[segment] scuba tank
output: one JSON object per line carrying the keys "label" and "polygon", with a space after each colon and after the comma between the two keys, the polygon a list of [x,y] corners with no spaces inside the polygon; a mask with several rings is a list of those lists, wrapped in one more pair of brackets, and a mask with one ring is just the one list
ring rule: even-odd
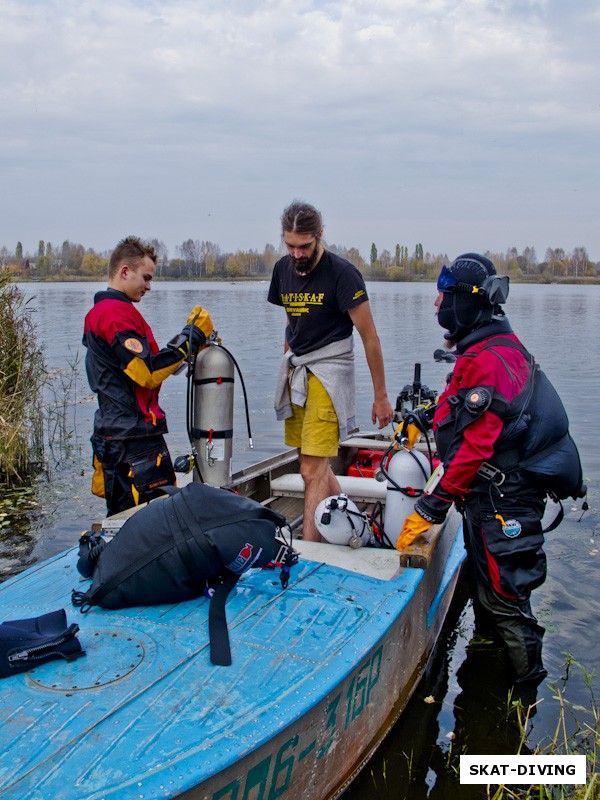
{"label": "scuba tank", "polygon": [[[381,473],[379,480],[387,480],[386,501],[384,519],[384,530],[387,537],[394,543],[397,539],[406,519],[413,511],[417,498],[421,495],[432,470],[432,457],[430,451],[430,458],[413,448],[409,449],[403,446],[388,459],[389,454],[396,447],[393,445],[381,459]],[[404,386],[396,401],[395,420],[403,423],[402,430],[398,430],[395,439],[401,446],[405,441],[403,437],[405,428],[410,420],[410,411],[425,403],[435,403],[437,393],[421,382],[421,364],[415,363],[413,383]]]}
{"label": "scuba tank", "polygon": [[194,357],[190,351],[187,368],[186,427],[191,449],[191,454],[177,457],[174,463],[175,472],[188,473],[194,469],[193,480],[218,487],[227,487],[231,483],[233,435],[234,367],[238,374],[243,392],[249,447],[253,449],[248,402],[244,379],[235,358],[222,344],[215,330],[206,344]]}
{"label": "scuba tank", "polygon": [[430,462],[426,455],[414,449],[402,449],[396,452],[389,461],[383,472],[387,480],[387,485],[384,521],[384,530],[387,537],[394,543],[397,539],[406,519],[414,510],[415,502],[422,492],[431,472]]}
{"label": "scuba tank", "polygon": [[321,501],[316,508],[314,518],[317,529],[325,541],[331,544],[348,546],[355,549],[372,542],[371,532],[366,515],[360,512],[356,504],[343,493],[338,496],[331,496]]}
{"label": "scuba tank", "polygon": [[194,480],[202,480],[208,484],[217,487],[225,486],[231,481],[231,468],[233,441],[234,364],[229,354],[221,346],[211,345],[200,350],[196,357],[193,381],[194,388],[193,417],[191,433],[192,445],[197,454],[198,468],[194,474]]}

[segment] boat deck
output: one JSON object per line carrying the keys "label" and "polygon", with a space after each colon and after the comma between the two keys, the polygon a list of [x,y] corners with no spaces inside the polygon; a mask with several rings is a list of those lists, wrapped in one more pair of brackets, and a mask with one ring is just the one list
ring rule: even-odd
{"label": "boat deck", "polygon": [[[181,603],[113,611],[94,607],[84,615],[71,606],[71,592],[89,587],[76,570],[79,548],[73,548],[0,584],[0,599],[4,620],[31,618],[65,607],[70,624],[76,622],[86,656],[74,662],[53,661],[3,681],[0,714],[0,796],[5,800],[114,800],[180,797],[184,800],[241,800],[252,797],[318,800],[337,797],[404,708],[420,677],[440,631],[464,557],[458,513],[452,512],[443,527],[434,526],[403,552],[367,547],[356,549],[295,539],[301,560],[292,570],[288,589],[282,589],[277,571],[251,570],[243,575],[229,597],[226,608],[233,662],[229,668],[212,665],[209,654],[208,600],[203,597]],[[232,486],[242,493],[277,509],[289,521],[301,522],[302,496],[293,496],[300,480],[295,450],[238,473]],[[373,502],[366,485],[379,492],[382,485],[361,480],[365,506]],[[99,525],[106,531],[119,529],[127,514]]]}
{"label": "boat deck", "polygon": [[[168,797],[197,783],[198,762],[204,764],[208,775],[225,769],[242,742],[244,749],[255,750],[282,725],[302,716],[322,693],[356,665],[356,652],[367,652],[411,598],[424,573],[408,569],[391,581],[304,558],[294,570],[293,589],[282,591],[277,574],[256,570],[241,579],[227,607],[234,664],[230,669],[210,665],[206,598],[175,605],[113,611],[96,608],[83,615],[69,605],[71,589],[82,587],[76,568],[76,548],[42,566],[33,568],[0,586],[3,616],[8,619],[32,617],[65,606],[70,621],[80,624],[79,638],[88,655],[71,664],[54,661],[4,682],[0,723],[0,796],[22,800],[26,798],[131,797]],[[365,570],[389,575],[391,568],[381,563]],[[312,545],[312,549],[339,550],[333,546]],[[348,551],[358,564],[356,551]],[[300,543],[302,551],[312,544]],[[64,720],[57,729],[56,718]]]}

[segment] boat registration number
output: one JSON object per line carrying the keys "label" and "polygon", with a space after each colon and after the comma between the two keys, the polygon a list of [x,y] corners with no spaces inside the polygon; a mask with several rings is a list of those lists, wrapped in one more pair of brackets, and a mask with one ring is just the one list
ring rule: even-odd
{"label": "boat registration number", "polygon": [[307,728],[288,737],[278,748],[274,754],[270,754],[251,767],[245,775],[232,781],[213,793],[211,800],[271,800],[282,797],[291,786],[297,792],[294,776],[297,770],[311,770],[311,765],[318,767],[319,762],[325,758],[372,701],[372,693],[380,678],[383,653],[382,645],[352,673],[342,690],[333,697],[324,708],[324,719],[311,721]]}

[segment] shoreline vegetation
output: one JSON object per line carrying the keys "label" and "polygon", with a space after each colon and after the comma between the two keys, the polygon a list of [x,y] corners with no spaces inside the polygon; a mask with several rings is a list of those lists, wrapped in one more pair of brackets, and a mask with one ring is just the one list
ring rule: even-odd
{"label": "shoreline vegetation", "polygon": [[32,476],[42,469],[44,443],[42,394],[46,378],[43,348],[38,341],[37,330],[32,316],[34,309],[21,291],[11,280],[10,274],[4,269],[0,269],[0,485],[4,487],[22,486],[28,482]]}
{"label": "shoreline vegetation", "polygon": [[35,321],[36,310],[32,300],[17,284],[7,268],[0,266],[0,486],[3,491],[3,498],[0,502],[0,530],[7,526],[7,510],[16,504],[6,497],[13,492],[18,507],[24,490],[26,494],[36,478],[42,473],[49,475],[49,459],[59,462],[69,455],[74,434],[69,426],[68,417],[76,397],[76,378],[79,368],[78,355],[70,353],[63,368],[49,371],[45,361],[44,343],[40,338]]}
{"label": "shoreline vegetation", "polygon": [[[212,242],[188,239],[176,248],[176,257],[171,257],[164,241],[148,238],[157,255],[155,279],[172,281],[221,280],[269,280],[275,263],[285,251],[267,243],[262,250],[222,252],[220,246]],[[59,246],[40,239],[36,253],[25,252],[20,241],[12,252],[6,246],[0,247],[0,268],[18,282],[53,281],[104,281],[107,274],[110,251],[98,251],[66,240]],[[585,247],[576,247],[570,253],[561,248],[547,248],[542,261],[538,260],[534,248],[528,246],[521,252],[512,247],[504,252],[485,252],[501,275],[509,275],[512,282],[588,284],[600,283],[600,263],[591,260]],[[367,281],[413,282],[434,282],[443,265],[452,262],[447,254],[434,254],[425,251],[421,243],[410,252],[407,246],[396,244],[394,251],[380,250],[373,242],[368,259],[364,259],[357,248],[348,248],[324,242],[325,248],[355,264]]]}

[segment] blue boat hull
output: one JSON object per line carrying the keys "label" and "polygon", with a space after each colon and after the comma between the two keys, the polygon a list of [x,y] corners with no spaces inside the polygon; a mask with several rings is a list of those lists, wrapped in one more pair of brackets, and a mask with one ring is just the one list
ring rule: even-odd
{"label": "blue boat hull", "polygon": [[52,662],[2,681],[2,707],[0,713],[0,797],[7,800],[100,800],[104,798],[200,798],[224,800],[307,798],[313,800],[336,797],[361,767],[404,708],[421,675],[442,627],[464,556],[457,515],[450,516],[427,569],[403,568],[395,578],[383,579],[304,557],[293,571],[289,588],[283,591],[275,573],[254,570],[239,582],[227,605],[233,660],[232,667],[214,667],[209,660],[207,602],[204,598],[174,605],[110,611],[94,608],[85,615],[70,606],[71,589],[81,587],[74,548],[0,585],[2,619],[32,617],[61,607],[81,628],[79,639],[88,655],[72,663]]}

